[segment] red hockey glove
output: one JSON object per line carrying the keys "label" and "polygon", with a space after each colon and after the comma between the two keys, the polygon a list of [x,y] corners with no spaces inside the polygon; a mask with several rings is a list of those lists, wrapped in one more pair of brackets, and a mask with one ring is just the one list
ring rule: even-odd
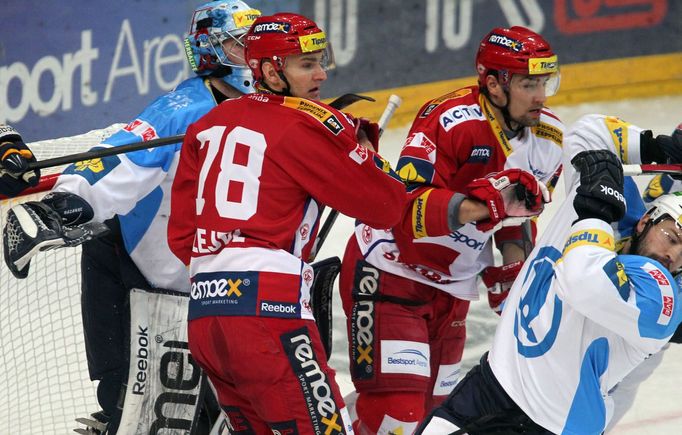
{"label": "red hockey glove", "polygon": [[501,314],[501,304],[508,297],[509,290],[520,271],[523,265],[523,261],[518,261],[497,267],[492,266],[485,269],[482,274],[482,279],[484,284],[488,290],[488,301],[491,308],[497,313]]}
{"label": "red hockey glove", "polygon": [[489,213],[489,219],[477,222],[476,226],[481,231],[488,231],[493,229],[507,217],[530,217],[538,215],[542,212],[545,203],[550,202],[550,194],[545,185],[537,180],[533,175],[520,169],[509,169],[474,180],[465,187],[465,193],[468,197],[482,201],[487,205]]}
{"label": "red hockey glove", "polygon": [[360,142],[364,137],[371,143],[374,151],[377,152],[379,145],[379,127],[377,123],[373,122],[366,118],[357,118],[355,120],[356,136]]}
{"label": "red hockey glove", "polygon": [[10,197],[15,196],[28,187],[37,185],[40,178],[40,172],[37,170],[27,171],[28,163],[36,161],[35,157],[16,130],[10,126],[6,125],[0,125],[0,194],[5,195]]}

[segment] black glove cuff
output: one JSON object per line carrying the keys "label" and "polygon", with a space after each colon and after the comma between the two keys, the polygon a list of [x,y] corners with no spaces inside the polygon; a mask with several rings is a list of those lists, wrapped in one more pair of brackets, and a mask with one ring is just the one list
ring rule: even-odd
{"label": "black glove cuff", "polygon": [[649,130],[645,130],[640,133],[640,151],[641,159],[644,164],[649,164],[654,162],[659,163],[665,163],[667,159],[664,152],[653,136],[652,132]]}
{"label": "black glove cuff", "polygon": [[90,221],[94,216],[94,211],[88,202],[80,196],[65,192],[51,192],[43,198],[42,203],[51,208],[60,217],[62,225],[69,226],[81,225]]}

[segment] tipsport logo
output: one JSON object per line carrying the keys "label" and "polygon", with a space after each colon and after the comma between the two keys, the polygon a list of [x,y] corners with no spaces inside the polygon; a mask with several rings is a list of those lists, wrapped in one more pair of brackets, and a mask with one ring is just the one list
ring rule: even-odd
{"label": "tipsport logo", "polygon": [[556,55],[545,58],[530,58],[528,62],[529,66],[529,74],[533,75],[548,74],[552,73],[557,72],[559,68],[558,59]]}
{"label": "tipsport logo", "polygon": [[250,27],[256,19],[261,16],[260,11],[255,9],[249,9],[251,10],[234,12],[232,15],[233,20],[237,28]]}
{"label": "tipsport logo", "polygon": [[324,49],[327,45],[327,41],[326,36],[324,32],[319,32],[314,34],[299,36],[299,42],[300,46],[303,53],[312,52],[318,51]]}
{"label": "tipsport logo", "polygon": [[299,381],[315,433],[331,435],[345,433],[343,429],[343,421],[326,374],[320,366],[315,354],[307,327],[303,327],[297,330],[280,335],[280,339],[293,370]]}

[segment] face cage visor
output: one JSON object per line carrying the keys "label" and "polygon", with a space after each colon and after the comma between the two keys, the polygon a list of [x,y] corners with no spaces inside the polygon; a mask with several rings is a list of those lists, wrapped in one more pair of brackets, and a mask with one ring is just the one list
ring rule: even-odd
{"label": "face cage visor", "polygon": [[243,40],[246,33],[236,36],[228,32],[222,32],[220,33],[215,33],[210,35],[209,39],[211,47],[215,56],[220,64],[226,66],[236,68],[248,68],[246,64],[244,48],[245,48]]}

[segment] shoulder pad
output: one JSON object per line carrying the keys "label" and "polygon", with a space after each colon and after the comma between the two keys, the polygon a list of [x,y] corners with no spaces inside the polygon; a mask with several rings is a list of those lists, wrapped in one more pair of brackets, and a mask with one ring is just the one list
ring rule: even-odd
{"label": "shoulder pad", "polygon": [[436,98],[427,103],[419,115],[420,118],[424,118],[428,116],[435,109],[440,105],[445,102],[449,100],[469,95],[473,92],[471,88],[462,88]]}

